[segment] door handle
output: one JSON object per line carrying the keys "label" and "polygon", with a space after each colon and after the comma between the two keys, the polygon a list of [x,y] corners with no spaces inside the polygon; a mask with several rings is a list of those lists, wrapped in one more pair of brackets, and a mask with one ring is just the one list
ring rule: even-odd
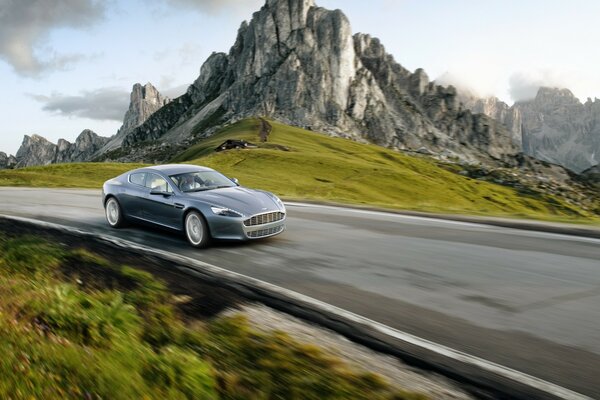
{"label": "door handle", "polygon": [[178,209],[182,209],[184,208],[184,204],[178,203],[174,203],[174,207]]}

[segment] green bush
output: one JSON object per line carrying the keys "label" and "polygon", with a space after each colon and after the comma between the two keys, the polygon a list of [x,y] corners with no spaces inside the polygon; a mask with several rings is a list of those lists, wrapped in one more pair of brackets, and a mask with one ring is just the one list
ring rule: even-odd
{"label": "green bush", "polygon": [[173,346],[169,346],[161,349],[160,353],[154,355],[148,359],[143,368],[142,373],[144,378],[152,388],[169,398],[178,398],[183,397],[191,399],[217,399],[216,384],[214,378],[212,369],[209,364],[201,360],[196,356],[185,350]]}
{"label": "green bush", "polygon": [[21,236],[23,237],[3,239],[0,243],[0,264],[7,273],[31,274],[40,272],[45,273],[50,273],[59,265],[64,255],[64,251],[58,245],[50,243],[34,236]]}
{"label": "green bush", "polygon": [[134,332],[138,322],[138,317],[131,306],[124,303],[122,294],[108,291],[88,294],[78,290],[69,284],[61,284],[46,289],[35,299],[26,305],[26,313],[32,315],[35,323],[52,333],[67,338],[80,344],[96,346],[109,345],[114,336],[121,332]]}

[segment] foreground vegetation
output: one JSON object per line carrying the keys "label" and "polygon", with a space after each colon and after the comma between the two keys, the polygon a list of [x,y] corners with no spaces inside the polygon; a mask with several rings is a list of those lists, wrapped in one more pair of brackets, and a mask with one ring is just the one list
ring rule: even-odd
{"label": "foreground vegetation", "polygon": [[[289,200],[313,200],[396,209],[446,213],[499,216],[578,222],[592,222],[600,220],[598,216],[560,198],[533,191],[522,190],[469,178],[458,174],[461,166],[443,165],[431,159],[412,156],[374,145],[362,144],[349,140],[331,137],[271,121],[273,128],[266,143],[259,143],[259,119],[246,119],[226,127],[211,137],[200,142],[175,157],[172,161],[193,163],[212,167],[240,180],[243,185],[269,190]],[[39,186],[99,188],[104,180],[138,166],[134,164],[91,163],[80,164],[53,165],[19,170],[0,171],[0,186]],[[232,150],[217,153],[213,150],[227,139],[242,139],[258,144],[260,148]]]}
{"label": "foreground vegetation", "polygon": [[163,283],[148,273],[125,266],[115,266],[106,259],[87,250],[50,242],[38,236],[7,235],[0,233],[0,382],[0,398],[32,398],[55,399],[61,398],[112,399],[163,398],[230,399],[421,399],[420,395],[395,390],[378,375],[355,371],[315,346],[299,343],[282,332],[258,333],[241,317],[230,317],[204,322],[186,316],[185,323],[176,306],[176,300]]}

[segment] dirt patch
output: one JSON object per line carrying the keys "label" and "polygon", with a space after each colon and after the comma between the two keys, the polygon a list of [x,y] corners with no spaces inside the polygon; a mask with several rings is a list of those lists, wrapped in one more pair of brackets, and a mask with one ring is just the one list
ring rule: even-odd
{"label": "dirt patch", "polygon": [[272,131],[272,127],[270,123],[263,118],[260,118],[260,128],[259,133],[260,141],[262,142],[266,142],[268,141],[268,137]]}

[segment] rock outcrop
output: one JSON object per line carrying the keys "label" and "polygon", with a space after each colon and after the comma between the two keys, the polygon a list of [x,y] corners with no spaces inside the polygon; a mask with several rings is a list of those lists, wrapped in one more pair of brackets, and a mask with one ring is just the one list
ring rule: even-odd
{"label": "rock outcrop", "polygon": [[0,169],[11,169],[15,167],[17,162],[15,157],[12,155],[8,155],[4,152],[0,152]]}
{"label": "rock outcrop", "polygon": [[89,160],[91,156],[100,150],[107,143],[109,139],[98,135],[92,131],[86,129],[79,135],[74,143],[61,139],[55,144],[38,135],[29,136],[25,135],[21,146],[17,152],[16,157],[16,167],[18,168],[39,165],[46,165],[55,163],[76,162],[80,162]]}
{"label": "rock outcrop", "polygon": [[581,173],[581,178],[582,180],[600,187],[600,165],[596,165],[596,166],[590,168],[586,170]]}
{"label": "rock outcrop", "polygon": [[144,123],[125,136],[122,144],[129,146],[158,139],[168,143],[180,143],[194,135],[202,135],[207,120],[220,122],[258,115],[268,116],[290,124],[391,147],[416,149],[424,147],[435,152],[447,151],[466,161],[500,159],[518,152],[510,131],[490,117],[461,108],[455,88],[434,85],[421,68],[412,73],[401,66],[387,53],[379,40],[363,34],[353,35],[348,20],[340,10],[331,11],[316,6],[312,0],[267,0],[264,6],[239,28],[236,41],[228,53],[213,53],[203,65],[199,77],[183,96],[158,111]]}
{"label": "rock outcrop", "polygon": [[521,110],[516,107],[511,107],[496,97],[481,98],[468,94],[467,94],[460,97],[461,102],[474,113],[479,113],[484,114],[494,119],[504,125],[512,134],[512,140],[515,145],[522,149],[522,123]]}
{"label": "rock outcrop", "polygon": [[147,83],[143,86],[139,83],[135,83],[130,96],[130,105],[124,116],[123,124],[116,134],[103,148],[100,153],[103,153],[112,150],[121,146],[124,138],[133,130],[148,120],[151,115],[171,101],[168,97],[162,95],[151,83]]}
{"label": "rock outcrop", "polygon": [[568,89],[540,88],[535,99],[529,101],[516,103],[513,107],[520,110],[522,115],[523,149],[525,153],[537,158],[562,165],[578,173],[600,163],[600,100],[594,100],[588,99],[583,105]]}
{"label": "rock outcrop", "polygon": [[109,138],[101,137],[92,131],[87,129],[81,132],[73,144],[64,139],[59,139],[56,144],[52,143],[39,135],[25,136],[21,146],[16,155],[16,168],[38,165],[46,165],[56,163],[81,162],[90,161],[107,152],[121,147],[124,137],[141,124],[145,122],[152,114],[164,106],[170,103],[170,99],[161,95],[155,87],[149,83],[143,86],[137,82],[132,89],[130,106],[125,114],[123,124],[115,136]]}
{"label": "rock outcrop", "polygon": [[499,121],[511,131],[515,143],[520,145],[524,154],[552,163],[560,165],[578,173],[600,163],[600,99],[588,100],[583,104],[567,89],[541,87],[533,100],[517,102],[511,107],[496,98],[479,99],[469,95],[463,95],[461,99],[465,106],[475,112],[481,112]]}

